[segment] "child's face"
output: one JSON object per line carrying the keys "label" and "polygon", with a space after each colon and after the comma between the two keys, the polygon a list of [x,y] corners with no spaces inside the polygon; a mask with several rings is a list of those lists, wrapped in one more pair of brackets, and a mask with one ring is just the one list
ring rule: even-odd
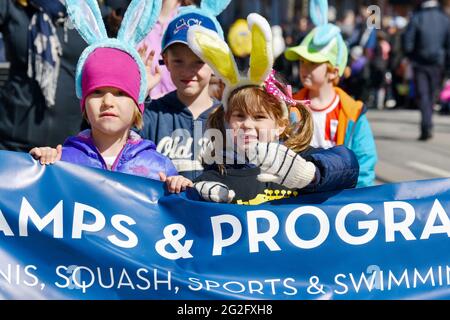
{"label": "child's face", "polygon": [[231,114],[228,123],[230,129],[232,129],[233,137],[236,146],[239,148],[247,149],[249,145],[258,142],[273,142],[277,140],[286,127],[278,125],[277,121],[273,117],[262,110],[253,115],[251,115],[239,110],[234,110]]}
{"label": "child's face", "polygon": [[209,84],[212,73],[211,68],[192,52],[189,47],[183,44],[172,44],[164,55],[164,62],[171,75],[172,80],[177,89],[178,94],[188,97],[196,96],[202,92]]}
{"label": "child's face", "polygon": [[314,63],[306,60],[300,59],[300,79],[304,87],[311,90],[318,90],[324,85],[329,83],[329,78],[328,67],[327,63]]}
{"label": "child's face", "polygon": [[106,135],[111,135],[120,134],[128,130],[132,127],[134,119],[134,114],[136,107],[134,100],[121,90],[113,87],[104,87],[96,90],[86,98],[86,111],[87,117],[91,126],[92,130],[97,130]]}

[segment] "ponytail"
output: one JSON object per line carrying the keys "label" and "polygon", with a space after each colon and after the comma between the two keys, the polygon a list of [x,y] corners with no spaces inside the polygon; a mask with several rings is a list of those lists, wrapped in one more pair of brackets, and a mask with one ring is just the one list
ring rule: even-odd
{"label": "ponytail", "polygon": [[314,126],[311,114],[307,107],[302,104],[298,104],[290,107],[290,114],[294,113],[297,117],[297,122],[292,122],[285,130],[282,134],[280,138],[284,140],[284,144],[289,148],[298,153],[305,150],[309,147],[313,134],[313,126]]}

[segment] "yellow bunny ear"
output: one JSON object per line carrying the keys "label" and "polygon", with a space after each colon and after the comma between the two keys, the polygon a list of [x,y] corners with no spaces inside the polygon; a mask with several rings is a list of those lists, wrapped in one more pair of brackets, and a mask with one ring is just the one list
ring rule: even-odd
{"label": "yellow bunny ear", "polygon": [[192,51],[213,69],[216,75],[217,76],[222,79],[227,86],[234,86],[239,82],[240,78],[237,66],[231,51],[227,44],[219,36],[216,32],[197,25],[190,27],[188,31],[188,44]]}
{"label": "yellow bunny ear", "polygon": [[265,80],[271,71],[273,66],[272,35],[270,26],[266,19],[258,14],[252,13],[247,18],[248,24],[252,34],[252,48],[250,58],[250,62],[249,77],[252,82],[256,84],[262,84]]}

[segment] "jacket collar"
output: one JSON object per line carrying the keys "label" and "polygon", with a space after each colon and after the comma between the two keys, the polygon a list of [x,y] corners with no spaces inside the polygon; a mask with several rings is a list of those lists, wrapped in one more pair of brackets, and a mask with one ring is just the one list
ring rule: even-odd
{"label": "jacket collar", "polygon": [[[87,155],[92,158],[96,158],[100,159],[101,156],[92,139],[91,133],[91,129],[86,129],[78,134],[77,136],[71,137],[66,140],[64,144],[66,146],[70,146],[74,147],[78,149]],[[121,157],[125,161],[133,158],[139,153],[146,150],[156,150],[156,145],[151,141],[142,139],[139,134],[131,130],[130,131],[129,137],[125,146],[122,152]]]}
{"label": "jacket collar", "polygon": [[[347,118],[355,122],[359,117],[362,114],[366,111],[363,107],[363,103],[360,101],[356,101],[343,90],[335,86],[335,90],[338,95],[339,96],[343,112]],[[308,99],[308,89],[304,88],[298,92],[293,97],[298,100],[303,100]]]}

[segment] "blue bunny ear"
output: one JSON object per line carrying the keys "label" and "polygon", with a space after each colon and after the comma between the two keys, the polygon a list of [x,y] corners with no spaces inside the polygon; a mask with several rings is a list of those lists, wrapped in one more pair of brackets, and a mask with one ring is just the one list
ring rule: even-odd
{"label": "blue bunny ear", "polygon": [[97,0],[66,0],[67,11],[71,21],[82,37],[89,45],[107,38],[107,34],[98,4]]}
{"label": "blue bunny ear", "polygon": [[148,34],[156,22],[160,14],[162,4],[162,0],[133,0],[128,7],[126,12],[117,37],[120,40],[134,47]]}
{"label": "blue bunny ear", "polygon": [[316,32],[313,40],[315,45],[318,46],[324,46],[337,36],[340,35],[341,31],[340,28],[335,25],[331,24],[325,24],[327,25],[322,25],[316,28]]}
{"label": "blue bunny ear", "polygon": [[318,26],[325,25],[328,23],[328,1],[326,0],[311,0],[310,3],[310,17],[314,25]]}
{"label": "blue bunny ear", "polygon": [[229,4],[232,0],[203,0],[202,2],[201,0],[200,8],[208,12],[214,16],[218,16]]}

